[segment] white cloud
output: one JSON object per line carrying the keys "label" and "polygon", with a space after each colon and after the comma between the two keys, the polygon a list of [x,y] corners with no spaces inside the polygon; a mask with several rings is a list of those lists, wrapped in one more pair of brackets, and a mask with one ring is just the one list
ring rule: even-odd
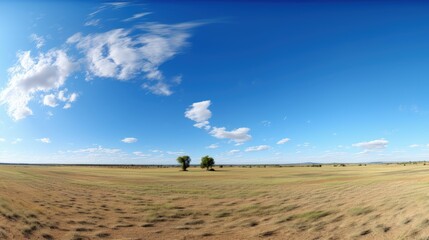
{"label": "white cloud", "polygon": [[50,138],[39,138],[41,139],[37,139],[35,140],[39,141],[43,143],[47,143],[47,144],[51,143],[51,142]]}
{"label": "white cloud", "polygon": [[56,107],[58,105],[56,101],[55,95],[53,94],[47,94],[49,95],[45,95],[43,99],[43,104],[50,107]]}
{"label": "white cloud", "polygon": [[90,148],[86,148],[82,149],[68,151],[68,152],[75,153],[90,153],[107,154],[112,154],[121,152],[121,150],[119,149],[108,148],[104,148],[100,146],[97,147]]}
{"label": "white cloud", "polygon": [[411,148],[416,148],[421,146],[418,144],[412,144],[408,146]]}
{"label": "white cloud", "polygon": [[68,101],[71,103],[76,101],[76,100],[79,95],[76,93],[72,93],[69,97]]}
{"label": "white cloud", "polygon": [[74,92],[66,96],[66,91],[67,93],[68,89],[65,89],[58,92],[56,98],[60,101],[65,102],[63,109],[67,109],[71,108],[72,105],[70,104],[76,101],[79,95],[78,94]]}
{"label": "white cloud", "polygon": [[280,140],[276,143],[280,145],[283,144],[284,144],[290,141],[290,139],[288,138],[284,138]]}
{"label": "white cloud", "polygon": [[361,148],[367,151],[368,151],[378,150],[386,148],[389,142],[387,140],[383,139],[379,139],[375,140],[372,140],[372,141],[356,143],[352,145],[352,146]]}
{"label": "white cloud", "polygon": [[263,151],[266,150],[270,149],[270,146],[266,145],[260,145],[258,146],[254,146],[246,148],[245,152]]}
{"label": "white cloud", "polygon": [[141,86],[145,89],[147,89],[153,93],[157,95],[171,96],[169,95],[173,94],[173,92],[170,88],[170,85],[167,84],[163,82],[157,82],[156,84],[152,84],[152,85],[148,83],[145,83]]}
{"label": "white cloud", "polygon": [[203,101],[194,103],[190,106],[188,108],[185,113],[185,117],[192,120],[196,122],[197,123],[193,125],[196,127],[201,128],[205,127],[210,128],[208,119],[209,120],[211,118],[212,114],[210,110],[208,109],[211,104],[211,100],[205,100],[207,101]]}
{"label": "white cloud", "polygon": [[219,145],[217,144],[212,144],[208,146],[205,148],[211,149],[215,149],[219,147]]}
{"label": "white cloud", "polygon": [[231,131],[227,131],[225,127],[211,127],[208,120],[212,117],[212,112],[208,109],[211,104],[210,99],[205,101],[197,102],[192,104],[185,112],[185,117],[192,120],[196,122],[194,126],[198,128],[203,128],[208,131],[211,129],[212,130],[208,133],[213,136],[220,139],[229,139],[233,141],[237,144],[240,145],[245,142],[251,140],[251,136],[247,133],[251,130],[248,128],[238,128]]}
{"label": "white cloud", "polygon": [[100,19],[94,19],[95,16],[100,13],[107,10],[113,10],[122,8],[127,6],[130,5],[130,2],[109,2],[105,3],[102,3],[95,11],[91,12],[88,16],[88,20],[85,24],[86,27],[90,21],[98,21],[93,24],[89,24],[89,26],[95,26],[99,25],[99,23]]}
{"label": "white cloud", "polygon": [[71,93],[70,95],[66,96],[67,89],[65,89],[60,91],[55,95],[51,93],[44,96],[43,100],[43,104],[47,106],[54,107],[58,106],[57,100],[64,102],[66,102],[63,108],[64,109],[72,108],[71,107],[71,103],[76,101],[78,96],[80,96],[76,93]]}
{"label": "white cloud", "polygon": [[46,92],[57,89],[64,85],[66,78],[70,75],[73,70],[74,66],[72,62],[63,50],[51,50],[46,53],[41,53],[36,57],[32,57],[29,51],[18,53],[18,62],[8,70],[9,74],[9,80],[6,88],[1,91],[0,96],[0,104],[6,104],[8,113],[14,120],[19,120],[33,114],[32,110],[28,107],[28,103],[33,99],[34,95],[38,92]]}
{"label": "white cloud", "polygon": [[234,150],[231,150],[227,153],[231,154],[234,154],[240,152],[240,150],[236,149],[232,149]]}
{"label": "white cloud", "polygon": [[250,140],[251,140],[252,137],[247,133],[251,130],[248,128],[243,128],[245,127],[235,129],[231,131],[227,131],[225,127],[219,127],[221,128],[213,127],[210,133],[213,136],[220,139],[230,139],[233,141],[237,143],[243,143]]}
{"label": "white cloud", "polygon": [[126,6],[130,4],[130,2],[124,2],[126,1],[122,2],[118,1],[119,2],[110,2],[104,3],[104,5],[111,6],[115,8],[121,8]]}
{"label": "white cloud", "polygon": [[67,91],[67,89],[66,89],[59,91],[57,94],[58,101],[59,100],[61,101],[64,102],[68,101],[68,97],[65,96],[65,95]]}
{"label": "white cloud", "polygon": [[190,36],[189,30],[203,23],[189,22],[188,23],[172,24],[147,23],[138,26],[132,30],[122,29],[114,29],[106,32],[93,34],[84,35],[80,33],[75,34],[66,40],[68,44],[74,44],[83,54],[85,58],[89,76],[112,78],[124,81],[134,78],[143,73],[145,78],[151,80],[143,84],[143,87],[155,94],[164,95],[171,95],[170,84],[165,79],[159,68],[163,63],[176,55],[188,44],[187,40]]}
{"label": "white cloud", "polygon": [[0,142],[5,142],[7,140],[4,138],[0,138]]}
{"label": "white cloud", "polygon": [[33,34],[30,35],[30,39],[36,44],[36,48],[40,49],[40,48],[44,46],[45,42],[45,40],[42,36],[38,36],[38,35],[33,33]]}
{"label": "white cloud", "polygon": [[150,12],[141,12],[143,13],[134,14],[133,16],[123,20],[125,22],[132,21],[148,15],[152,13]]}
{"label": "white cloud", "polygon": [[63,108],[63,109],[67,109],[71,108],[71,104],[70,103],[66,103]]}
{"label": "white cloud", "polygon": [[136,139],[138,138],[128,137],[121,140],[121,141],[125,143],[134,143],[138,141],[138,139]]}

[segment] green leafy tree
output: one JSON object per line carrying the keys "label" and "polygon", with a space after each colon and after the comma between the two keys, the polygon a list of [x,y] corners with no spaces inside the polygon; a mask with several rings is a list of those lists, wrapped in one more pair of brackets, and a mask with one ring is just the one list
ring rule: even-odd
{"label": "green leafy tree", "polygon": [[207,172],[210,169],[212,169],[215,163],[214,159],[213,158],[208,156],[205,156],[201,158],[201,165],[200,163],[201,168],[206,168]]}
{"label": "green leafy tree", "polygon": [[182,165],[181,166],[183,171],[187,171],[187,169],[190,165],[191,159],[189,156],[180,156],[177,158],[177,162]]}

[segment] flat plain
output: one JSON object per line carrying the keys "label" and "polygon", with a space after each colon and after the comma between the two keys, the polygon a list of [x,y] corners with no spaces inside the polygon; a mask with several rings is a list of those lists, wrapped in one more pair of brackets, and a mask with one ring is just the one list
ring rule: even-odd
{"label": "flat plain", "polygon": [[332,166],[314,167],[276,167],[256,168],[224,167],[212,173],[196,168],[190,168],[187,173],[174,168],[127,168],[52,166],[0,166],[0,239],[236,239],[429,239],[429,167],[420,163],[403,166],[398,164],[336,167]]}

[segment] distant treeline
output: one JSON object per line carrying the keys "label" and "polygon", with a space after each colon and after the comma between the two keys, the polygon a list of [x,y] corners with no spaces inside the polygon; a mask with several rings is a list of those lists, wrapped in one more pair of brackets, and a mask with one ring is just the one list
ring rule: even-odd
{"label": "distant treeline", "polygon": [[[147,164],[143,165],[137,164],[43,164],[21,163],[0,163],[0,165],[23,166],[51,166],[56,167],[54,166],[62,167],[60,166],[83,167],[103,167],[124,168],[177,168],[179,165],[151,165]],[[321,167],[323,164],[226,164],[222,165],[216,165],[217,167],[222,168],[226,167],[243,168],[255,168],[278,167]],[[199,168],[201,165],[192,164],[189,168]]]}
{"label": "distant treeline", "polygon": [[[11,163],[0,163],[0,165],[19,166],[40,166],[63,167],[97,167],[120,168],[177,168],[179,165],[146,165],[124,164],[31,164],[23,163],[25,164]],[[279,168],[284,167],[319,167],[331,165],[336,166],[345,166],[345,164],[228,164],[226,165],[216,165],[216,167],[221,168],[227,167],[230,168],[258,168],[275,167]],[[201,165],[190,165],[190,168],[199,168]]]}
{"label": "distant treeline", "polygon": [[[260,168],[275,167],[279,168],[286,167],[316,167],[329,166],[338,167],[355,166],[380,165],[413,165],[418,164],[429,165],[426,161],[410,161],[406,162],[382,162],[360,163],[306,163],[284,164],[230,164],[216,165],[216,167],[221,168],[227,167],[230,168]],[[68,166],[73,167],[99,167],[122,168],[178,168],[178,164],[159,165],[141,164],[44,164],[22,163],[0,163],[0,165],[19,166],[39,166],[64,167]],[[192,168],[198,168],[201,166],[194,164],[189,166]]]}

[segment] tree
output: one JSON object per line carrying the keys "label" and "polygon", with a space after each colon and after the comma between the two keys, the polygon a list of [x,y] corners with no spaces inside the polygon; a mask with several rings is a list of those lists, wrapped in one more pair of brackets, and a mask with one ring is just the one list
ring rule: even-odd
{"label": "tree", "polygon": [[213,158],[208,156],[205,156],[201,158],[201,165],[200,163],[201,168],[206,168],[207,171],[209,171],[209,167],[211,169],[213,169],[213,164],[214,166],[215,162]]}
{"label": "tree", "polygon": [[183,171],[187,171],[187,169],[190,165],[191,159],[189,156],[180,156],[177,158],[177,162],[182,165],[181,166]]}

